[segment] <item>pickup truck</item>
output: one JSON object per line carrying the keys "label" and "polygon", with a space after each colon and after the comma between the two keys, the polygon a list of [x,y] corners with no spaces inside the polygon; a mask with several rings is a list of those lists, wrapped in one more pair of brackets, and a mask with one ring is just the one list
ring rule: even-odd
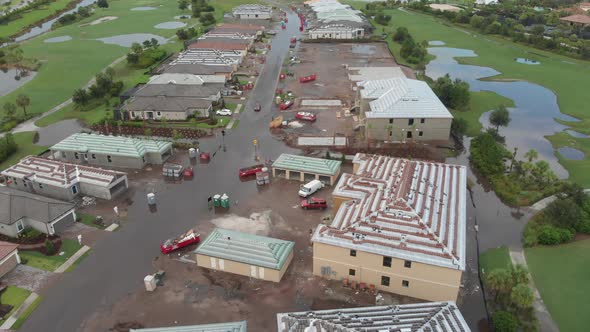
{"label": "pickup truck", "polygon": [[314,113],[306,112],[298,112],[295,117],[296,119],[314,122],[317,118],[315,114]]}
{"label": "pickup truck", "polygon": [[294,104],[292,100],[287,100],[289,101],[286,101],[280,104],[279,107],[280,110],[286,110],[292,106]]}
{"label": "pickup truck", "polygon": [[257,173],[262,171],[262,170],[265,166],[262,164],[257,164],[259,165],[254,165],[252,166],[239,169],[239,177],[246,177],[254,175]]}

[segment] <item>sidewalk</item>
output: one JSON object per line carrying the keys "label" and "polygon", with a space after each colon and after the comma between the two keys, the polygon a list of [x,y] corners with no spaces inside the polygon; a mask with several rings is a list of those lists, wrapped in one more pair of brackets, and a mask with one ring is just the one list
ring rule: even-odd
{"label": "sidewalk", "polygon": [[89,247],[85,245],[81,248],[65,262],[54,271],[56,273],[62,273],[64,272],[72,265],[83,255],[88,251],[90,250],[90,247]]}
{"label": "sidewalk", "polygon": [[[538,321],[539,319],[540,330],[544,332],[559,332],[558,328],[551,316],[541,297],[539,292],[535,285],[531,275],[529,285],[532,289],[534,294],[534,300],[533,305]],[[524,266],[528,269],[527,263],[524,254],[522,250],[516,251],[510,250],[510,257],[513,265],[519,264]]]}
{"label": "sidewalk", "polygon": [[1,330],[7,330],[11,328],[13,324],[17,321],[18,317],[40,296],[38,294],[33,292],[28,296],[18,309],[14,311],[12,315],[6,319],[6,320],[0,327]]}
{"label": "sidewalk", "polygon": [[[234,124],[236,120],[232,116],[232,118],[226,126],[225,129],[232,129]],[[243,105],[242,104],[238,104],[235,109],[234,114],[239,114],[240,110],[241,109]]]}

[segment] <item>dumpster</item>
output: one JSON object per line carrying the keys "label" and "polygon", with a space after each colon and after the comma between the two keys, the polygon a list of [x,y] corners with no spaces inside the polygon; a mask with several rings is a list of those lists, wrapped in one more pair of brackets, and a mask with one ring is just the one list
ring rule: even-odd
{"label": "dumpster", "polygon": [[214,207],[220,207],[221,205],[221,195],[217,194],[213,196],[213,199]]}
{"label": "dumpster", "polygon": [[228,196],[224,193],[221,197],[220,199],[221,207],[226,208],[226,209],[229,208],[230,204],[229,200],[229,196]]}

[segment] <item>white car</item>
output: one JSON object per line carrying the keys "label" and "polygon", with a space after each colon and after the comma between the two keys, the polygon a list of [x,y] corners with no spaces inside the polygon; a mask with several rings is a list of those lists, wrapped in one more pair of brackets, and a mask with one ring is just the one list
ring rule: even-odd
{"label": "white car", "polygon": [[230,116],[234,113],[231,110],[227,109],[216,110],[216,115],[221,116]]}

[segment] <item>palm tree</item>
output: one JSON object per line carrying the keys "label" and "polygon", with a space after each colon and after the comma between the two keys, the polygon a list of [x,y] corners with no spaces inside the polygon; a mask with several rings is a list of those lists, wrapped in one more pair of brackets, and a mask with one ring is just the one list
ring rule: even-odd
{"label": "palm tree", "polygon": [[511,303],[519,310],[527,309],[531,307],[534,301],[534,297],[533,293],[528,284],[520,283],[513,288],[510,297]]}
{"label": "palm tree", "polygon": [[493,269],[485,278],[486,284],[491,290],[495,292],[495,301],[498,302],[503,295],[509,293],[512,285],[512,275],[508,270],[504,269]]}
{"label": "palm tree", "polygon": [[28,107],[30,103],[30,99],[27,95],[21,94],[19,95],[18,95],[16,100],[16,104],[23,109],[23,112],[26,118],[27,113],[26,112],[26,107]]}
{"label": "palm tree", "polygon": [[530,150],[526,152],[524,156],[527,158],[528,162],[532,162],[534,160],[538,158],[538,152],[536,150],[532,149],[530,149]]}

